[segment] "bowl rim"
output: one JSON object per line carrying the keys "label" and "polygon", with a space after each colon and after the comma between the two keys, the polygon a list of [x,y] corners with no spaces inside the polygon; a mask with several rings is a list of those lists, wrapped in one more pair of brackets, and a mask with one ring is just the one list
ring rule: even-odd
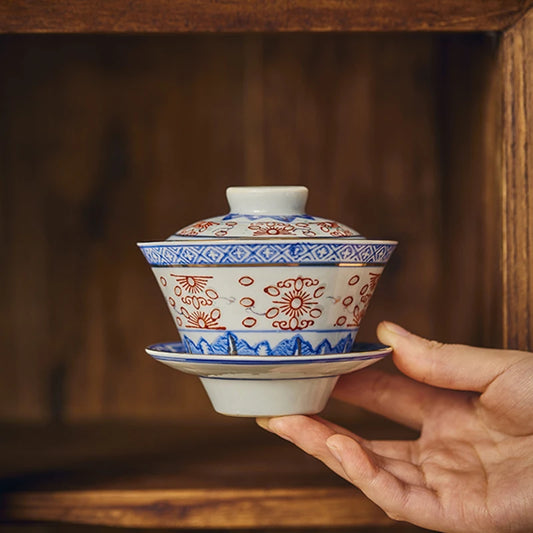
{"label": "bowl rim", "polygon": [[376,240],[353,240],[349,241],[326,238],[310,242],[302,240],[232,240],[228,239],[203,241],[157,241],[136,243],[150,266],[176,266],[259,265],[334,265],[338,264],[351,265],[386,265],[397,246],[398,241]]}
{"label": "bowl rim", "polygon": [[270,243],[297,244],[314,245],[333,244],[344,245],[348,244],[356,246],[373,245],[384,245],[397,246],[399,242],[395,240],[371,239],[357,238],[353,237],[337,237],[333,238],[329,237],[301,238],[289,237],[267,238],[251,238],[247,237],[217,238],[188,238],[158,241],[140,241],[135,244],[140,248],[152,246],[164,246],[169,247],[182,245],[193,246],[211,245],[215,244],[226,245],[265,245]]}

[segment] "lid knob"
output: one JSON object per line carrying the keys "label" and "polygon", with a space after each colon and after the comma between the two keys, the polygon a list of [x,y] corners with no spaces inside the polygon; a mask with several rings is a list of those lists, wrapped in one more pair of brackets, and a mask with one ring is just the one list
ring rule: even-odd
{"label": "lid knob", "polygon": [[231,213],[248,214],[291,215],[305,214],[305,210],[308,194],[308,189],[304,186],[263,186],[259,187],[249,186],[241,187],[230,187],[225,190]]}

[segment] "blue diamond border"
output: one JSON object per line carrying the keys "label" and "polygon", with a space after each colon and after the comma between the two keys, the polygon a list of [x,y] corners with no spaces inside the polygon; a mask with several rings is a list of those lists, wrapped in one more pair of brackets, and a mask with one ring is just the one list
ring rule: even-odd
{"label": "blue diamond border", "polygon": [[396,243],[375,242],[341,243],[253,243],[195,244],[170,242],[156,244],[140,243],[139,246],[150,266],[197,265],[259,264],[270,263],[276,264],[293,263],[310,264],[333,263],[375,263],[386,264],[396,247]]}

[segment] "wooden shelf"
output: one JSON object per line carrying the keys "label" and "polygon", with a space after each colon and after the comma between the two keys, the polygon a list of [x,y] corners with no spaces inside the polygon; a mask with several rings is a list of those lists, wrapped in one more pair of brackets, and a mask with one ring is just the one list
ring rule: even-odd
{"label": "wooden shelf", "polygon": [[[0,34],[93,34],[97,35],[5,35],[2,40],[4,82],[0,126],[3,143],[2,225],[5,229],[6,261],[2,262],[0,314],[4,343],[0,381],[0,420],[59,420],[76,425],[28,425],[0,422],[0,524],[30,522],[164,528],[328,528],[366,526],[387,528],[394,523],[366,497],[315,460],[247,420],[223,419],[213,412],[198,380],[170,372],[141,353],[145,344],[176,335],[147,269],[132,242],[170,233],[200,217],[222,212],[223,190],[228,185],[288,184],[296,180],[314,191],[310,210],[372,232],[377,238],[398,238],[402,244],[363,327],[373,336],[378,319],[391,318],[428,337],[445,341],[533,350],[533,285],[530,281],[533,258],[533,143],[532,112],[533,0],[319,0],[253,1],[81,0],[16,0],[0,3]],[[358,418],[356,430],[367,437],[402,438],[402,430],[381,420],[368,427]],[[352,35],[348,32],[477,32],[457,35]],[[279,35],[274,32],[328,32],[332,35]],[[156,416],[176,422],[150,424]],[[143,34],[173,34],[149,38]]]}
{"label": "wooden shelf", "polygon": [[[136,424],[100,424],[71,427],[30,427],[2,425],[3,438],[0,447],[0,522],[17,522],[36,521],[134,527],[210,528],[317,527],[329,526],[386,525],[392,523],[383,512],[352,486],[336,476],[315,459],[307,456],[289,444],[257,428],[252,420],[228,420],[224,423],[202,427]],[[366,428],[366,434],[387,435],[387,427]],[[389,427],[389,434],[400,435],[399,429]]]}
{"label": "wooden shelf", "polygon": [[49,2],[37,2],[33,0],[16,0],[0,4],[0,32],[109,33],[239,32],[250,31],[463,31],[479,31],[502,30],[520,18],[532,4],[530,0],[479,0],[466,2],[461,0],[424,1],[404,0],[370,0],[346,2],[342,0],[321,0],[310,2],[305,0],[274,1],[260,4],[249,0],[235,0],[230,2],[177,0],[170,2],[164,0],[142,1],[118,0],[90,2],[86,0],[56,0]]}

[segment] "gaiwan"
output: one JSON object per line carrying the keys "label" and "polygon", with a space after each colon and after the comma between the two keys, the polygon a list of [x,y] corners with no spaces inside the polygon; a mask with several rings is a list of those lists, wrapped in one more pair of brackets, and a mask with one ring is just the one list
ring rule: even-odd
{"label": "gaiwan", "polygon": [[177,231],[166,240],[138,244],[153,272],[181,337],[184,351],[190,354],[246,356],[309,356],[350,353],[362,320],[383,270],[396,246],[396,241],[368,240],[354,230],[338,222],[311,215],[304,212],[309,190],[301,186],[273,186],[269,187],[230,187],[226,191],[230,213],[195,222]]}

